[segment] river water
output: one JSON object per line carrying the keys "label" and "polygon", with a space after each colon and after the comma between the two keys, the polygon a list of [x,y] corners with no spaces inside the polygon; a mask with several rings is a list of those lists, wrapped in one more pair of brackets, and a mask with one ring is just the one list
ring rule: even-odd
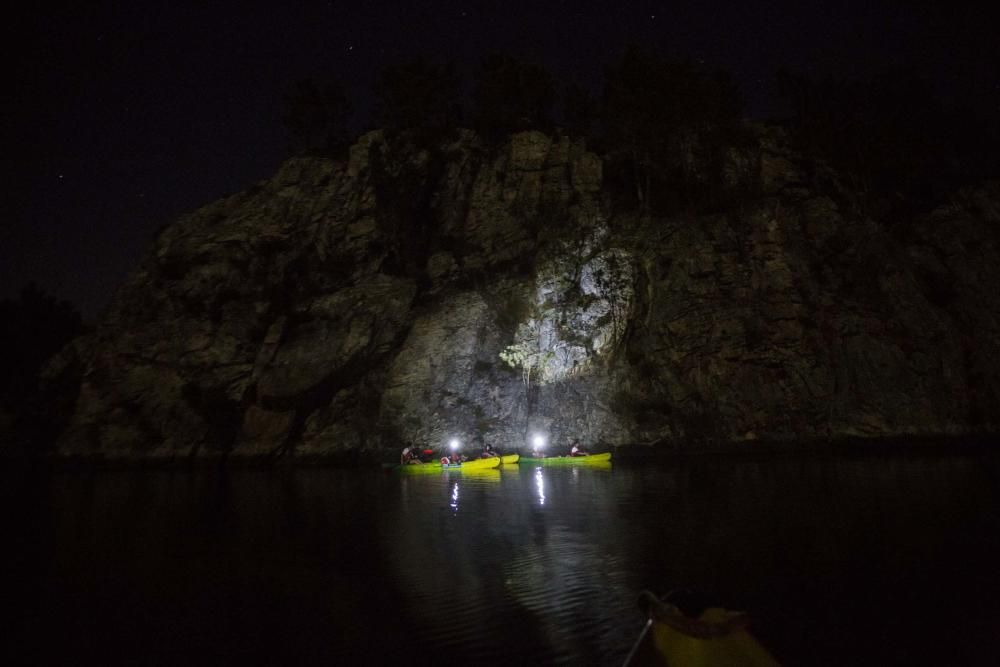
{"label": "river water", "polygon": [[995,664],[1000,635],[1000,459],[988,456],[906,456],[758,459],[709,457],[668,462],[567,468],[516,466],[483,474],[402,475],[374,470],[312,469],[262,470],[83,470],[5,475],[4,500],[9,542],[5,606],[18,612],[18,621],[4,647],[18,663],[191,664],[620,664],[644,622],[635,602],[638,592],[690,588],[751,615],[754,632],[785,664]]}

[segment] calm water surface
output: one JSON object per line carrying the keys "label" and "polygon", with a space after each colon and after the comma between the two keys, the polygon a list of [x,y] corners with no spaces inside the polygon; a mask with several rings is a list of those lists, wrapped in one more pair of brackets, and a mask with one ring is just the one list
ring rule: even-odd
{"label": "calm water surface", "polygon": [[500,471],[403,476],[370,470],[80,471],[5,476],[5,521],[14,538],[8,550],[6,606],[18,610],[19,624],[4,645],[22,663],[237,664],[620,664],[644,622],[634,602],[639,591],[692,587],[751,614],[756,634],[788,664],[995,664],[1000,635],[1000,466],[995,456],[742,460],[711,458],[645,466],[616,464],[605,469],[512,467]]}

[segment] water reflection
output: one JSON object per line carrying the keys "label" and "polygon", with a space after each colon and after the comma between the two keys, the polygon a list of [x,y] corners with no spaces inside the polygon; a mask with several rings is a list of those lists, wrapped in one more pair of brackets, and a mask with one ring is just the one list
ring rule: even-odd
{"label": "water reflection", "polygon": [[[491,633],[484,637],[483,628],[502,626],[518,635],[518,654],[532,665],[579,661],[598,665],[627,651],[630,634],[611,630],[634,615],[634,595],[639,586],[622,551],[624,526],[614,520],[616,502],[609,499],[611,476],[586,470],[513,467],[498,477],[463,476],[457,490],[455,479],[413,478],[403,488],[407,505],[425,504],[425,510],[400,522],[386,515],[380,528],[397,587],[407,592],[407,613],[416,619],[418,634],[473,663],[490,663],[510,652],[507,638]],[[433,492],[449,498],[445,512],[434,508]],[[460,495],[462,512],[457,511]]]}
{"label": "water reflection", "polygon": [[462,471],[456,471],[456,474],[461,475],[461,479],[466,480],[473,480],[473,483],[479,484],[488,482],[493,483],[500,482],[502,475],[500,468],[492,469],[474,469]]}
{"label": "water reflection", "polygon": [[732,607],[751,609],[755,630],[787,664],[991,664],[1000,617],[1000,489],[997,458],[926,458],[751,460],[698,460],[653,467],[617,465],[613,475],[595,468],[519,467],[488,474],[393,475],[353,470],[242,471],[55,475],[25,485],[8,475],[7,529],[21,556],[11,578],[28,582],[9,593],[7,603],[24,612],[29,664],[112,662],[205,662],[312,664],[434,663],[619,664],[642,623],[634,603],[637,590],[691,587],[717,595]]}

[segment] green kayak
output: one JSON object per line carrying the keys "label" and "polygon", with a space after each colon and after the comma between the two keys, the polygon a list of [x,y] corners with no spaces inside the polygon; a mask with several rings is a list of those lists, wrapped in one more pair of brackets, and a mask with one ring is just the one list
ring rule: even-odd
{"label": "green kayak", "polygon": [[560,456],[541,458],[521,457],[519,461],[521,463],[531,465],[575,465],[611,462],[611,452],[606,452],[582,456]]}

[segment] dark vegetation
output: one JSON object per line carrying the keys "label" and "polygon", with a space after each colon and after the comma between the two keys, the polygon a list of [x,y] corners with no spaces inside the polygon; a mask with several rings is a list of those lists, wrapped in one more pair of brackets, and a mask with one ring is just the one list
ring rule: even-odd
{"label": "dark vegetation", "polygon": [[705,197],[704,186],[721,183],[723,152],[736,140],[741,128],[741,102],[735,86],[725,74],[707,71],[687,61],[669,60],[639,49],[629,49],[621,60],[607,69],[601,108],[602,143],[612,174],[617,176],[619,185],[631,187],[633,200],[644,212],[659,212],[673,204],[689,205]]}
{"label": "dark vegetation", "polygon": [[341,149],[348,142],[347,122],[353,108],[342,84],[334,81],[320,83],[310,80],[303,80],[296,83],[283,99],[282,121],[289,135],[290,145],[294,152],[302,154],[333,154]]}
{"label": "dark vegetation", "polygon": [[462,121],[462,112],[459,100],[461,79],[453,63],[437,64],[421,58],[411,60],[384,68],[377,78],[374,87],[376,125],[391,130],[438,130],[459,125]]}
{"label": "dark vegetation", "polygon": [[[384,68],[373,84],[374,112],[368,122],[350,124],[351,102],[340,85],[301,82],[286,99],[285,121],[295,151],[329,155],[343,149],[348,127],[380,127],[431,142],[453,128],[472,127],[489,142],[500,143],[512,132],[534,129],[587,137],[591,147],[605,158],[605,182],[618,207],[659,215],[729,209],[748,193],[734,175],[733,155],[752,156],[757,141],[745,120],[738,87],[728,75],[684,59],[671,58],[633,46],[606,68],[599,92],[572,83],[558,84],[542,66],[499,53],[486,57],[473,69],[470,86],[455,65],[418,58]],[[941,203],[959,187],[993,176],[1000,143],[998,124],[986,111],[945,104],[924,80],[909,71],[891,71],[871,81],[817,80],[785,71],[778,73],[779,93],[788,113],[770,122],[787,127],[795,149],[810,159],[831,165],[855,198],[858,212],[902,231],[915,216]]]}
{"label": "dark vegetation", "polygon": [[480,134],[494,141],[501,140],[513,132],[535,129],[548,130],[552,127],[552,112],[555,96],[554,86],[550,75],[540,66],[524,63],[505,55],[491,55],[484,59],[477,74],[472,98],[474,111],[473,125]]}
{"label": "dark vegetation", "polygon": [[20,412],[37,389],[39,373],[44,363],[71,340],[84,332],[84,326],[80,315],[70,303],[50,295],[32,283],[23,288],[17,299],[5,299],[0,302],[0,397],[0,411]]}
{"label": "dark vegetation", "polygon": [[977,109],[943,103],[927,82],[912,72],[895,70],[868,81],[853,81],[829,78],[816,80],[784,71],[778,73],[779,91],[789,106],[788,124],[801,153],[826,160],[846,179],[846,185],[859,196],[862,212],[890,225],[909,222],[913,215],[941,203],[959,188],[996,175],[996,157],[1000,144],[1000,128],[996,109]]}

